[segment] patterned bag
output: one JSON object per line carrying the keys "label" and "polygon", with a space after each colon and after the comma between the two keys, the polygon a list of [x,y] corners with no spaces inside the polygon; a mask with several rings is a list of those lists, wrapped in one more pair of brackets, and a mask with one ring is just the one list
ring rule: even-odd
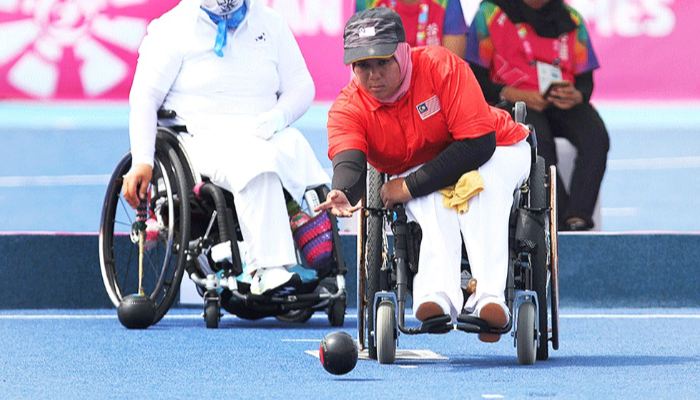
{"label": "patterned bag", "polygon": [[310,267],[317,271],[322,271],[330,267],[332,259],[333,237],[330,220],[327,212],[322,212],[310,220],[293,231],[293,237],[296,244],[301,253]]}

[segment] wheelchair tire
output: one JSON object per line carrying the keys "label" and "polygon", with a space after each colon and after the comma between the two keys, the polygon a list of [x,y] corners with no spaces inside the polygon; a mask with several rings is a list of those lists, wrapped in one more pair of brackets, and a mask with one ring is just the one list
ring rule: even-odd
{"label": "wheelchair tire", "polygon": [[384,219],[377,213],[371,211],[383,208],[383,204],[380,197],[380,191],[384,181],[384,175],[371,166],[367,170],[367,181],[366,206],[370,211],[366,217],[365,256],[366,283],[365,286],[366,316],[366,335],[368,343],[368,354],[371,359],[377,359],[377,351],[374,322],[375,324],[375,314],[374,301],[375,295],[380,289],[380,271],[383,260],[383,239]]}
{"label": "wheelchair tire", "polygon": [[[156,303],[156,312],[153,324],[159,322],[169,309],[174,301],[179,290],[185,267],[186,257],[184,253],[188,246],[190,230],[189,202],[186,194],[188,190],[182,165],[174,150],[167,146],[158,146],[154,158],[154,166],[149,197],[149,214],[157,217],[161,226],[155,246],[144,254],[143,277],[143,291]],[[99,252],[101,272],[106,290],[114,306],[118,307],[123,297],[138,292],[138,270],[139,246],[130,239],[132,225],[135,220],[135,212],[121,195],[123,176],[131,169],[131,154],[127,153],[118,164],[113,173],[107,188],[103,205],[99,238]]]}
{"label": "wheelchair tire", "polygon": [[376,326],[377,359],[380,364],[394,364],[396,353],[396,336],[395,334],[397,321],[394,303],[390,301],[381,301],[377,310],[377,328]]}
{"label": "wheelchair tire", "polygon": [[212,300],[207,300],[205,303],[204,316],[207,329],[217,329],[219,325],[220,317],[221,319],[220,307],[218,301],[214,299]]}
{"label": "wheelchair tire", "polygon": [[548,236],[549,226],[547,213],[543,210],[548,207],[548,190],[545,183],[546,181],[544,159],[539,155],[534,169],[530,175],[530,204],[538,218],[542,218],[542,225],[544,228],[535,240],[536,244],[534,251],[531,255],[532,277],[533,290],[537,293],[538,300],[539,332],[540,338],[539,345],[537,349],[537,360],[548,360],[548,354],[549,337],[548,328],[548,292],[547,288],[548,276],[547,260],[549,253]]}
{"label": "wheelchair tire", "polygon": [[341,298],[341,299],[332,300],[329,307],[328,312],[328,317],[329,323],[331,327],[342,327],[344,323],[345,314],[346,310],[346,305],[345,300]]}
{"label": "wheelchair tire", "polygon": [[543,210],[548,207],[546,178],[545,169],[545,162],[542,156],[538,156],[529,177],[530,208],[536,210]]}
{"label": "wheelchair tire", "polygon": [[537,344],[535,334],[535,305],[531,302],[524,302],[519,307],[517,316],[516,339],[518,360],[520,365],[532,365],[535,363],[536,355],[536,348]]}
{"label": "wheelchair tire", "polygon": [[315,311],[311,308],[304,308],[306,309],[293,310],[283,314],[275,316],[276,319],[282,322],[295,323],[306,323],[313,315]]}

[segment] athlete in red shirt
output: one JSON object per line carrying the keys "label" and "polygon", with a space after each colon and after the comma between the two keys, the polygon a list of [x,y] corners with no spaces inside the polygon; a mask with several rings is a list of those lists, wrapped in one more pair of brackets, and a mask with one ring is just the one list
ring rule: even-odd
{"label": "athlete in red shirt", "polygon": [[[530,149],[526,141],[528,130],[512,121],[507,112],[488,106],[477,81],[466,63],[444,48],[432,46],[412,50],[406,42],[400,16],[388,8],[377,8],[356,13],[346,24],[344,37],[345,63],[352,64],[355,77],[343,90],[330,109],[328,122],[329,156],[334,164],[333,189],[318,209],[330,210],[334,215],[348,217],[359,208],[358,203],[365,191],[366,162],[393,177],[381,188],[381,197],[386,207],[404,202],[409,221],[416,221],[423,230],[419,259],[419,270],[413,280],[413,303],[416,316],[420,321],[441,314],[450,314],[454,320],[463,311],[475,313],[494,327],[503,327],[510,319],[504,296],[508,267],[508,222],[514,192],[529,175]],[[438,190],[456,183],[463,174],[477,169],[483,180],[484,191],[468,200],[469,211],[461,214],[444,206]],[[478,282],[476,291],[464,302],[460,281],[461,247],[463,237],[473,275]],[[497,341],[500,335],[481,335],[483,341]]]}

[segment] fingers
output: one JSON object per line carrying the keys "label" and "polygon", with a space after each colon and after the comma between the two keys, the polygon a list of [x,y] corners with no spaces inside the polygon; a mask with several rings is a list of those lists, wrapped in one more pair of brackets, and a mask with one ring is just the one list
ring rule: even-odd
{"label": "fingers", "polygon": [[575,95],[572,94],[571,96],[551,96],[551,103],[556,107],[560,109],[569,109],[577,104],[576,100]]}
{"label": "fingers", "polygon": [[139,186],[139,198],[142,202],[143,201],[147,200],[148,192],[148,182],[140,182],[138,186]]}
{"label": "fingers", "polygon": [[124,179],[122,187],[122,192],[125,199],[130,206],[135,210],[139,205],[142,200],[147,200],[148,192],[148,182],[142,182],[138,177],[126,175]]}
{"label": "fingers", "polygon": [[328,210],[333,208],[333,204],[331,200],[327,200],[318,205],[313,209],[316,213],[317,212]]}
{"label": "fingers", "polygon": [[333,190],[329,192],[325,201],[313,209],[317,212],[322,211],[330,211],[335,217],[351,217],[355,211],[357,211],[360,207],[358,206],[352,207],[342,192],[337,190]]}
{"label": "fingers", "polygon": [[132,208],[136,209],[139,204],[139,199],[137,193],[137,186],[135,181],[133,178],[125,177],[123,182],[122,191],[124,197],[127,202]]}
{"label": "fingers", "polygon": [[526,102],[527,107],[535,111],[541,112],[547,107],[548,103],[547,99],[546,99],[537,92],[533,92]]}

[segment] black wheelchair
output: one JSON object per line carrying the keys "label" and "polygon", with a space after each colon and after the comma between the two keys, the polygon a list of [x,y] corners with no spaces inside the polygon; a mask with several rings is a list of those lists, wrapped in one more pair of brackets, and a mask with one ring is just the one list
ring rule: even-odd
{"label": "black wheelchair", "polygon": [[[136,215],[121,194],[123,176],[131,169],[131,155],[128,151],[115,168],[107,188],[102,211],[99,239],[99,252],[101,272],[106,290],[114,306],[118,307],[123,297],[141,291],[152,299],[157,307],[153,324],[160,321],[175,302],[185,271],[194,283],[203,299],[204,310],[203,315],[207,328],[217,328],[222,316],[221,309],[245,319],[253,320],[273,316],[281,321],[302,323],[308,321],[316,311],[326,311],[330,325],[336,327],[343,325],[347,306],[347,295],[345,285],[346,268],[342,254],[336,218],[329,213],[322,213],[312,219],[322,221],[326,244],[332,239],[332,244],[326,248],[330,255],[325,258],[323,269],[317,270],[315,275],[303,281],[300,288],[287,293],[255,295],[250,293],[250,284],[235,278],[243,273],[240,244],[245,243],[238,222],[232,194],[203,178],[189,160],[179,134],[187,128],[158,126],[153,173],[146,206],[152,227],[151,238],[147,247],[139,239],[143,225],[139,225]],[[329,190],[325,185],[307,189],[307,195],[312,194],[324,200]],[[160,121],[174,118],[174,112],[161,110],[158,117]],[[309,268],[307,261],[298,248],[297,253],[300,265]],[[214,256],[214,249],[223,249],[227,257]],[[303,200],[301,207],[310,210],[312,206]]]}
{"label": "black wheelchair", "polygon": [[[406,324],[405,317],[407,297],[410,293],[412,279],[417,270],[418,253],[421,231],[415,222],[408,223],[405,209],[399,204],[390,209],[385,208],[380,198],[380,189],[387,177],[370,166],[368,173],[368,183],[359,225],[358,252],[358,341],[361,350],[367,350],[369,357],[388,365],[395,361],[399,334],[446,333],[456,329],[464,332],[504,334],[512,331],[519,363],[525,365],[534,364],[535,360],[546,360],[549,355],[548,342],[556,351],[559,346],[559,324],[558,245],[556,195],[556,167],[552,166],[549,171],[545,171],[544,159],[536,153],[536,140],[532,127],[529,127],[532,152],[531,173],[525,183],[515,191],[510,219],[509,238],[509,271],[505,292],[506,302],[512,316],[508,325],[500,329],[489,327],[483,319],[466,314],[459,315],[454,326],[449,315],[438,316],[411,327]],[[515,122],[523,122],[526,116],[525,103],[519,102],[513,109]],[[468,257],[463,245],[462,254],[462,271],[470,272]],[[393,234],[393,241],[388,240],[387,232],[390,228]],[[552,318],[548,318],[548,300]]]}

